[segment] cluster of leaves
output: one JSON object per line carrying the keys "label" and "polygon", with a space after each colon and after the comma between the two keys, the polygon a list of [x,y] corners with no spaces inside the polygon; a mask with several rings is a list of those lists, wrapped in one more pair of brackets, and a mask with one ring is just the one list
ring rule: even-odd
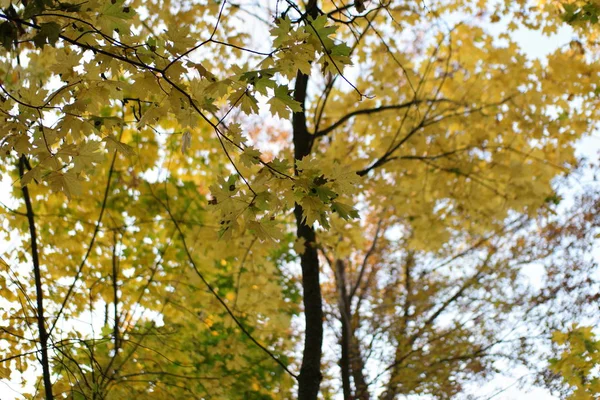
{"label": "cluster of leaves", "polygon": [[588,2],[584,1],[574,1],[576,2],[561,3],[562,7],[564,11],[561,15],[562,20],[567,23],[573,25],[581,25],[594,24],[598,23],[600,16],[600,4],[592,1]]}
{"label": "cluster of leaves", "polygon": [[[256,61],[257,67],[234,67],[224,71],[233,71],[233,75],[218,77],[204,64],[192,61],[188,56],[213,40],[218,23],[209,39],[199,43],[184,30],[173,25],[163,34],[134,34],[132,28],[141,23],[133,7],[121,0],[108,2],[98,9],[90,4],[82,7],[60,2],[30,2],[24,7],[7,6],[2,39],[8,50],[22,51],[30,41],[44,51],[32,54],[33,63],[45,68],[63,84],[52,92],[32,87],[28,90],[22,86],[27,79],[18,69],[5,63],[0,69],[5,74],[12,69],[11,78],[4,81],[2,151],[34,155],[36,161],[21,183],[45,182],[70,197],[81,194],[81,183],[95,166],[103,160],[103,148],[133,155],[130,148],[111,132],[122,127],[150,126],[156,129],[176,128],[182,135],[182,150],[186,150],[199,124],[214,132],[246,187],[235,200],[240,207],[232,206],[232,202],[216,202],[224,215],[223,221],[236,220],[245,209],[249,225],[261,232],[271,230],[269,215],[256,216],[257,211],[276,211],[294,204],[290,196],[283,204],[269,202],[275,198],[269,193],[286,192],[294,186],[291,165],[276,160],[268,164],[262,160],[260,151],[249,145],[239,125],[228,126],[214,114],[221,108],[238,109],[248,115],[258,113],[257,95],[266,96],[273,115],[285,118],[303,109],[292,97],[284,79],[292,79],[298,71],[309,73],[313,61],[326,73],[338,72],[349,62],[347,46],[330,38],[336,31],[324,15],[293,24],[289,17],[278,19],[273,30],[273,50]],[[136,108],[133,124],[116,115],[108,105],[118,101]],[[47,126],[44,121],[50,114],[59,119],[54,126]],[[91,64],[84,56],[87,49],[98,55]],[[230,182],[224,190],[230,198],[236,195]],[[225,195],[217,190],[214,195],[221,198]],[[292,182],[284,183],[278,178],[286,178]],[[264,169],[256,172],[254,165]],[[84,66],[84,73],[77,69]],[[56,46],[58,38],[62,46]]]}
{"label": "cluster of leaves", "polygon": [[568,398],[575,400],[595,399],[600,390],[600,379],[597,374],[597,369],[600,364],[600,341],[596,339],[592,327],[574,325],[566,332],[555,332],[553,336],[553,342],[564,349],[558,358],[554,358],[550,360],[550,367],[553,372],[560,374],[566,383],[574,389],[572,393]]}

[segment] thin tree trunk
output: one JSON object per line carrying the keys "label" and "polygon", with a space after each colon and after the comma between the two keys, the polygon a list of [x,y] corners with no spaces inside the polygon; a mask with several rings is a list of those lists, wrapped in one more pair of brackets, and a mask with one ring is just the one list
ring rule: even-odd
{"label": "thin tree trunk", "polygon": [[341,342],[340,340],[341,354],[340,363],[342,382],[344,400],[352,400],[352,391],[350,379],[351,370],[350,363],[350,317],[350,310],[346,285],[345,270],[345,266],[343,260],[337,259],[335,267],[335,274],[338,291],[338,305],[340,314],[341,330]]}
{"label": "thin tree trunk", "polygon": [[[301,257],[303,300],[305,320],[305,339],[300,373],[298,379],[298,400],[316,400],[319,392],[320,383],[322,378],[321,371],[321,364],[323,333],[323,318],[322,299],[319,276],[320,272],[316,241],[315,229],[304,222],[302,206],[296,204],[294,211],[297,228],[297,237],[304,240],[304,252]],[[298,72],[295,84],[294,99],[302,104],[302,111],[293,114],[292,122],[293,130],[294,158],[298,161],[309,154],[312,146],[313,136],[309,133],[306,122],[305,103],[309,76]],[[318,10],[316,0],[309,0],[306,9],[307,15],[315,18],[318,14]]]}
{"label": "thin tree trunk", "polygon": [[[404,283],[406,294],[404,302],[402,320],[402,329],[404,337],[408,337],[408,324],[411,318],[412,280],[412,270],[415,264],[414,252],[408,252],[404,267]],[[398,392],[399,368],[403,356],[400,345],[396,350],[395,357],[389,379],[382,400],[394,400]]]}
{"label": "thin tree trunk", "polygon": [[363,372],[364,368],[364,362],[362,358],[358,341],[355,334],[354,327],[351,327],[350,346],[350,362],[352,375],[355,386],[355,399],[362,400],[370,400],[370,394],[368,390],[368,386]]}
{"label": "thin tree trunk", "polygon": [[112,276],[113,298],[114,321],[113,330],[114,341],[114,345],[115,357],[119,350],[120,345],[119,324],[119,318],[118,305],[119,301],[118,292],[118,267],[117,244],[117,235],[116,230],[113,234],[113,238],[114,242],[112,256]]}
{"label": "thin tree trunk", "polygon": [[[37,321],[40,340],[41,366],[42,364],[43,380],[46,400],[53,400],[52,386],[48,353],[48,334],[46,330],[45,324],[41,275],[37,245],[37,237],[35,223],[34,213],[29,192],[27,186],[22,186],[22,191],[25,201],[31,241],[31,251],[33,267],[36,293],[37,313]],[[27,161],[23,154],[19,161],[19,174],[22,179]]]}

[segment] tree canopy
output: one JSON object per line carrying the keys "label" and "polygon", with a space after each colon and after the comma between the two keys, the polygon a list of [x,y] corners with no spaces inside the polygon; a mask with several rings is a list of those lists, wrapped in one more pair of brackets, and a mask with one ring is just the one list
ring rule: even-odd
{"label": "tree canopy", "polygon": [[[598,170],[575,155],[576,144],[592,132],[600,118],[597,7],[593,3],[429,1],[276,2],[93,0],[78,2],[51,0],[0,0],[0,172],[8,181],[1,220],[7,250],[0,260],[0,377],[27,398],[60,399],[187,398],[210,399],[396,399],[405,394],[452,398],[499,372],[500,365],[524,365],[536,371],[536,382],[558,390],[561,374],[577,393],[594,391],[598,384],[577,378],[582,342],[597,346],[590,328],[572,326],[599,317],[588,306],[597,300],[597,270],[592,251],[598,231],[598,196],[585,185],[576,198],[570,182]],[[552,36],[566,22],[574,24],[576,37],[537,60],[520,47],[517,32],[525,29]],[[528,273],[533,263],[539,266],[537,278]],[[557,354],[556,346],[573,346]]]}

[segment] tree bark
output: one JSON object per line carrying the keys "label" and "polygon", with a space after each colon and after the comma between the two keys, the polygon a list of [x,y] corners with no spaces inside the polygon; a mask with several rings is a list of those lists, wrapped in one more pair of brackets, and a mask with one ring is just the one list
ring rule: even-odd
{"label": "tree bark", "polygon": [[350,361],[350,316],[350,310],[347,291],[345,273],[345,266],[343,260],[337,259],[335,266],[335,272],[336,282],[338,289],[338,305],[340,314],[341,330],[341,335],[340,344],[341,350],[340,365],[344,400],[352,400],[352,391],[350,379],[351,372]]}
{"label": "tree bark", "polygon": [[361,355],[358,341],[355,334],[354,327],[351,327],[350,346],[350,362],[352,375],[355,386],[355,399],[360,400],[370,400],[370,395],[363,371],[364,369],[364,362]]}
{"label": "tree bark", "polygon": [[114,345],[115,356],[118,354],[120,346],[119,323],[119,318],[118,305],[119,301],[118,292],[118,267],[117,244],[117,235],[116,230],[113,234],[113,241],[112,264],[112,277],[113,299],[114,321],[113,329]]}
{"label": "tree bark", "polygon": [[297,223],[297,237],[305,240],[305,246],[304,253],[301,257],[303,297],[305,320],[305,337],[301,369],[298,379],[298,400],[313,400],[317,399],[320,383],[322,377],[320,367],[322,351],[323,333],[323,319],[322,300],[319,275],[319,262],[315,242],[315,233],[314,228],[302,222],[302,206],[296,205],[294,212]]}
{"label": "tree bark", "polygon": [[[343,392],[345,400],[368,400],[370,397],[367,384],[363,373],[364,363],[360,351],[359,343],[357,339],[355,330],[358,324],[357,321],[352,320],[351,297],[348,292],[344,260],[338,259],[335,265],[335,276],[339,294],[338,301],[340,313],[342,330],[341,335],[341,352],[340,365],[342,376]],[[354,384],[354,392],[349,378],[352,377]]]}
{"label": "tree bark", "polygon": [[[305,317],[305,337],[302,362],[298,382],[298,400],[317,400],[321,379],[321,364],[323,333],[323,316],[319,261],[315,239],[316,235],[313,226],[307,225],[304,221],[302,207],[297,203],[294,210],[296,222],[298,239],[303,239],[305,247],[301,259],[304,313]],[[295,83],[294,94],[294,99],[302,105],[302,111],[294,113],[292,118],[293,132],[294,157],[297,161],[310,154],[313,140],[313,136],[309,133],[306,120],[305,106],[309,76],[298,71]],[[318,12],[316,0],[310,0],[306,7],[306,15],[316,19]]]}
{"label": "tree bark", "polygon": [[[415,257],[413,252],[408,252],[404,267],[404,283],[406,295],[404,300],[402,320],[402,334],[404,337],[408,337],[408,325],[411,318],[412,280],[412,272],[415,265]],[[401,363],[404,356],[400,350],[400,346],[399,345],[395,352],[395,356],[390,375],[382,400],[393,400],[398,393],[399,369]]]}
{"label": "tree bark", "polygon": [[[37,321],[40,343],[41,362],[45,395],[45,400],[53,400],[52,386],[48,353],[48,335],[45,324],[42,283],[37,244],[37,235],[35,225],[35,217],[28,188],[27,186],[22,186],[22,191],[25,202],[31,242],[31,251],[36,293],[37,317]],[[19,174],[22,179],[27,161],[23,154],[19,161]]]}

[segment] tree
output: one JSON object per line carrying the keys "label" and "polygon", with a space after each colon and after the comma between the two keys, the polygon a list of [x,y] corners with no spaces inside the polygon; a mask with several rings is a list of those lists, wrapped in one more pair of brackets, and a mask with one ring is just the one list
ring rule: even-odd
{"label": "tree", "polygon": [[[421,394],[439,398],[454,398],[463,392],[465,385],[494,374],[499,366],[525,366],[554,391],[562,387],[539,361],[558,353],[548,353],[551,338],[559,337],[557,331],[577,320],[597,321],[597,312],[589,305],[597,302],[597,263],[591,257],[598,233],[598,192],[586,185],[587,194],[576,199],[575,204],[557,214],[532,218],[520,216],[486,237],[458,237],[436,253],[406,249],[411,232],[402,232],[397,224],[385,226],[382,222],[390,220],[388,215],[375,209],[372,218],[364,219],[374,227],[370,241],[364,242],[363,236],[355,233],[338,238],[336,245],[322,251],[330,266],[331,284],[323,287],[330,306],[327,316],[341,346],[332,355],[340,365],[341,375],[331,377],[334,387],[342,387],[346,398],[368,399],[377,398],[392,399],[400,395]],[[569,369],[573,365],[568,360],[560,364]],[[536,378],[524,376],[530,383]]]}
{"label": "tree", "polygon": [[[1,57],[2,172],[13,175],[16,203],[3,219],[31,247],[20,246],[5,265],[3,296],[10,305],[4,319],[17,321],[3,331],[3,339],[12,346],[4,354],[5,375],[39,356],[46,400],[65,394],[73,398],[166,397],[264,398],[287,396],[295,383],[299,399],[316,399],[322,378],[323,310],[321,253],[329,256],[341,293],[340,310],[353,306],[343,299],[364,291],[362,287],[344,285],[346,274],[363,269],[346,265],[364,230],[372,232],[371,247],[381,229],[395,227],[406,234],[402,242],[404,279],[421,257],[500,232],[510,219],[533,219],[551,212],[555,195],[551,180],[577,166],[572,146],[597,120],[598,65],[583,55],[582,46],[556,50],[545,63],[527,59],[507,34],[502,45],[470,18],[451,26],[443,21],[458,12],[497,22],[500,15],[512,19],[508,32],[522,24],[550,32],[559,24],[544,10],[525,10],[525,3],[473,5],[469,2],[395,3],[280,2],[256,9],[251,4],[100,1],[81,3],[39,0],[2,3],[0,36],[4,51]],[[474,280],[442,282],[437,278],[410,293],[403,320],[420,310],[444,308],[442,292],[454,292]],[[301,297],[304,320],[301,359],[291,361],[290,320]],[[272,38],[266,51],[253,45],[243,21],[267,25]],[[267,106],[282,126],[251,131]],[[349,329],[341,355],[360,364],[359,351]],[[476,279],[502,273],[502,265],[473,265]],[[345,388],[351,371],[359,394],[363,393],[359,364],[344,371]],[[399,276],[383,264],[368,268],[393,283]],[[286,264],[297,257],[301,266],[300,283]],[[83,318],[90,320],[88,332],[76,332],[72,323]],[[374,313],[373,323],[384,323],[397,314]],[[387,392],[390,399],[403,391],[392,379]],[[401,329],[393,334],[410,342]],[[490,259],[497,250],[485,245]]]}

